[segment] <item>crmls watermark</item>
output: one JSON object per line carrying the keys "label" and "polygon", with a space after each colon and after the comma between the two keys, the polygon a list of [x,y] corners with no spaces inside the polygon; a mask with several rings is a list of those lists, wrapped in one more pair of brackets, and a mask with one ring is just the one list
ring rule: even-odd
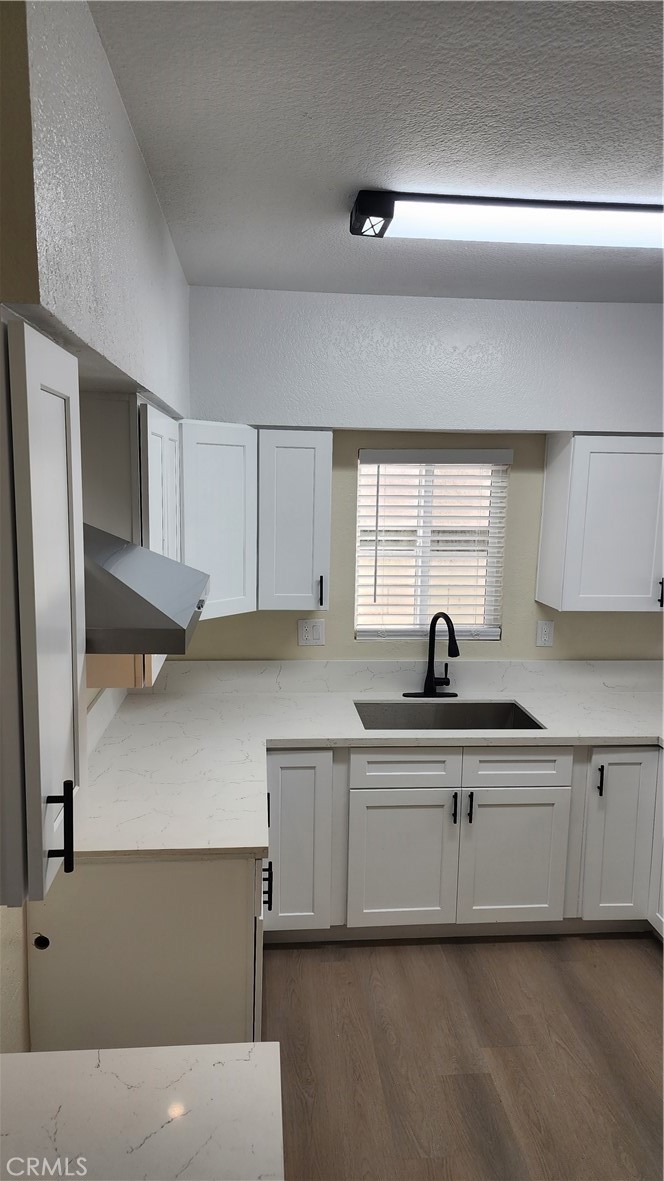
{"label": "crmls watermark", "polygon": [[57,1158],[51,1163],[47,1158],[14,1156],[7,1160],[5,1167],[7,1173],[10,1177],[25,1178],[33,1177],[40,1178],[49,1177],[72,1178],[87,1177],[87,1161],[85,1157],[78,1156],[72,1159],[68,1157]]}

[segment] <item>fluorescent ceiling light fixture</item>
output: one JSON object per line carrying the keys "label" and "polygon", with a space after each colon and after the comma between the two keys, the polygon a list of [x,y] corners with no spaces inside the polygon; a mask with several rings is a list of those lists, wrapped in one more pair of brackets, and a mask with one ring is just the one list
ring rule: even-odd
{"label": "fluorescent ceiling light fixture", "polygon": [[350,234],[367,237],[392,237],[484,242],[662,249],[664,224],[662,206],[533,201],[514,199],[437,196],[364,190],[359,192],[351,213]]}

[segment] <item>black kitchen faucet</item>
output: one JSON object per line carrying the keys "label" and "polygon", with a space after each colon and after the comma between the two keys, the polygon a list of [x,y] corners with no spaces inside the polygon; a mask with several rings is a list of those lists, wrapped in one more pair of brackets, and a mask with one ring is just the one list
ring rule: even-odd
{"label": "black kitchen faucet", "polygon": [[444,677],[436,677],[435,672],[435,658],[436,628],[440,619],[444,619],[447,625],[448,637],[448,658],[454,658],[460,656],[453,622],[449,615],[444,612],[438,612],[432,618],[429,629],[428,658],[427,668],[423,690],[419,692],[408,692],[403,694],[404,697],[430,698],[435,697],[458,697],[456,692],[438,692],[438,686],[446,687],[450,685],[450,679],[448,675],[448,664],[444,663]]}

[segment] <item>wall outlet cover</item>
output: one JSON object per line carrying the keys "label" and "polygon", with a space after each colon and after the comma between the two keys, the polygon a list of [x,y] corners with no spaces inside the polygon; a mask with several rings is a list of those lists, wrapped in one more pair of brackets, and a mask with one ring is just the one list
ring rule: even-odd
{"label": "wall outlet cover", "polygon": [[297,621],[298,631],[298,646],[323,646],[325,643],[325,619],[302,619]]}
{"label": "wall outlet cover", "polygon": [[536,631],[536,646],[553,646],[554,632],[554,622],[551,620],[538,620]]}

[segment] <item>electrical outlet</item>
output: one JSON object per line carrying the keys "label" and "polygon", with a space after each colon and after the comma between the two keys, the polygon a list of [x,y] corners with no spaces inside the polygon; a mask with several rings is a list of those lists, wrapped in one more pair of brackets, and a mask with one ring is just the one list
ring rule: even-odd
{"label": "electrical outlet", "polygon": [[321,619],[303,619],[297,621],[298,631],[298,646],[323,646],[325,643],[325,620]]}
{"label": "electrical outlet", "polygon": [[553,646],[554,634],[554,622],[551,620],[538,620],[536,631],[536,646]]}

